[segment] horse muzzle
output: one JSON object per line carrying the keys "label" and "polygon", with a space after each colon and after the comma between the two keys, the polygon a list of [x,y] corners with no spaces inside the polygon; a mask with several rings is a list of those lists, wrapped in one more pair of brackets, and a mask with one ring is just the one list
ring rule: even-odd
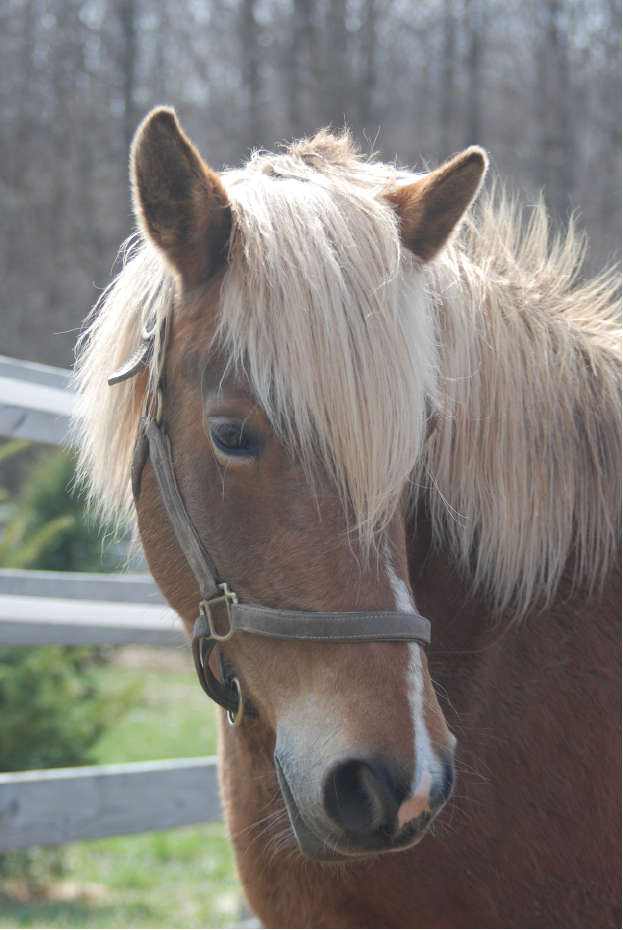
{"label": "horse muzzle", "polygon": [[351,861],[410,847],[419,841],[451,795],[454,782],[454,767],[450,751],[446,759],[433,765],[434,772],[423,778],[415,793],[385,761],[368,755],[339,758],[330,763],[321,777],[317,791],[309,792],[309,779],[304,780],[308,790],[297,791],[297,779],[275,754],[276,771],[294,834],[304,855],[313,860],[327,862]]}

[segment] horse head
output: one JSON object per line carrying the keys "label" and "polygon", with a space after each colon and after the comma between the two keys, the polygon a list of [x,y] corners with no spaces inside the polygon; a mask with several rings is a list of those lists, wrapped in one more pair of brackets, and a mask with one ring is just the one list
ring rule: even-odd
{"label": "horse head", "polygon": [[[343,613],[356,611],[418,613],[408,576],[406,541],[410,480],[438,402],[434,321],[419,273],[449,239],[480,188],[487,157],[477,147],[467,150],[428,175],[400,184],[383,178],[358,188],[356,162],[349,178],[329,148],[339,144],[327,135],[324,151],[300,144],[298,155],[264,160],[257,155],[247,170],[219,176],[207,167],[168,109],[151,113],[138,130],[131,155],[135,212],[145,240],[157,251],[170,275],[174,307],[161,353],[164,417],[179,491],[189,518],[218,573],[242,604],[258,604],[274,610]],[[411,642],[338,642],[273,639],[242,632],[219,644],[209,660],[211,673],[222,681],[237,679],[250,712],[226,740],[258,745],[272,760],[299,848],[312,859],[337,861],[406,848],[419,840],[452,792],[454,737],[449,733],[430,678],[422,645]],[[138,525],[150,568],[161,590],[192,632],[197,615],[198,585],[169,523],[149,459],[139,480]]]}

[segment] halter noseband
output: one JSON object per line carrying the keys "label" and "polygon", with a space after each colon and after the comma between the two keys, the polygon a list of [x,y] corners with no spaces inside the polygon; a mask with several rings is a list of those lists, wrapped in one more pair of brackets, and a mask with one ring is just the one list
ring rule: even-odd
{"label": "halter noseband", "polygon": [[[159,387],[155,396],[147,394],[139,425],[131,468],[131,482],[135,504],[138,508],[142,470],[149,455],[160,494],[176,538],[200,588],[199,616],[195,622],[192,649],[195,666],[200,683],[205,693],[228,712],[228,720],[234,727],[240,723],[244,715],[258,718],[258,713],[244,696],[238,679],[224,675],[223,683],[216,677],[208,664],[214,647],[241,632],[281,640],[324,642],[416,642],[422,645],[430,644],[430,622],[420,615],[390,611],[371,611],[326,613],[276,609],[238,603],[237,595],[230,590],[226,582],[219,581],[216,569],[188,515],[176,481],[170,440],[165,431],[163,419],[163,390]],[[136,353],[107,380],[110,386],[134,376],[149,363],[153,354],[156,326],[149,332],[144,332],[142,345]],[[219,633],[214,613],[215,609],[220,613],[225,609],[229,626],[225,633]]]}

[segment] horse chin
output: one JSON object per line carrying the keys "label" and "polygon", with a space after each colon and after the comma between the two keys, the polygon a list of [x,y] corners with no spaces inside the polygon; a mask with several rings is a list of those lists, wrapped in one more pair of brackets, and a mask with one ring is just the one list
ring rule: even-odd
{"label": "horse chin", "polygon": [[[420,841],[433,818],[431,814],[424,813],[404,826],[394,839],[384,836],[376,838],[365,837],[365,848],[358,847],[358,839],[355,835],[347,839],[327,832],[324,840],[315,834],[303,819],[279,760],[275,757],[275,763],[278,780],[286,805],[291,825],[301,851],[306,857],[314,861],[329,863],[339,863],[359,861],[375,857],[384,852],[396,852],[411,847]],[[348,848],[338,848],[345,843]]]}

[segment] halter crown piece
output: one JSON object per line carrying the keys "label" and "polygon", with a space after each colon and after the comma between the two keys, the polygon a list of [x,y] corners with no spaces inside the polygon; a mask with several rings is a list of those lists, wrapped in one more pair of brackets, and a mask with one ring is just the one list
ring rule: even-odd
{"label": "halter crown piece", "polygon": [[[239,603],[237,596],[220,577],[188,515],[176,481],[170,440],[166,434],[163,413],[164,388],[161,384],[155,394],[147,393],[139,425],[131,468],[131,482],[135,505],[138,506],[142,471],[149,456],[161,497],[178,543],[196,579],[200,592],[199,615],[195,623],[192,650],[196,670],[203,691],[228,712],[228,720],[234,726],[239,725],[244,716],[258,718],[258,713],[244,696],[238,678],[227,675],[222,664],[218,667],[224,681],[216,677],[209,665],[210,655],[218,643],[227,641],[237,633],[245,633],[283,640],[322,642],[380,642],[403,641],[428,645],[430,641],[430,622],[417,614],[388,611],[370,611],[329,613],[281,610]],[[130,359],[107,379],[110,386],[134,376],[152,362],[157,324],[149,330],[144,330],[142,344]],[[219,632],[218,627],[226,616],[228,623],[227,632]],[[165,351],[163,338],[161,352]]]}

